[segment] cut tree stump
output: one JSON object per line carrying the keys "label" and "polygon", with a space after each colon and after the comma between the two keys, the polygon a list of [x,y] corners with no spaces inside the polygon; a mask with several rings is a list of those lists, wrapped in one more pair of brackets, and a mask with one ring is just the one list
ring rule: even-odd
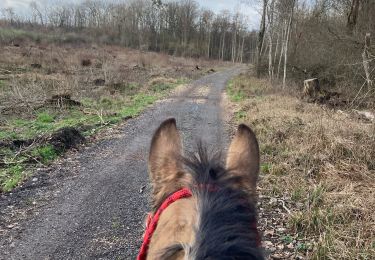
{"label": "cut tree stump", "polygon": [[320,86],[319,81],[317,78],[313,78],[311,79],[305,80],[304,82],[303,97],[311,99],[315,99],[319,96],[320,90]]}

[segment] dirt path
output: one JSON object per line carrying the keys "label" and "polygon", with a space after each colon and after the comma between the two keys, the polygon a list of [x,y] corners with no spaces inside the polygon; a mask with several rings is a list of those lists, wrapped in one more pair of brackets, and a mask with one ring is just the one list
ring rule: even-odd
{"label": "dirt path", "polygon": [[[244,68],[238,67],[205,76],[174,96],[155,105],[136,119],[129,121],[118,136],[98,143],[71,155],[72,159],[67,158],[48,172],[43,171],[13,194],[3,195],[0,199],[0,259],[134,259],[140,246],[143,229],[143,220],[148,207],[149,190],[146,159],[152,133],[163,120],[170,117],[175,117],[184,137],[185,146],[188,150],[195,143],[194,137],[201,138],[210,144],[215,144],[215,149],[220,149],[220,145],[224,147],[227,141],[227,135],[222,118],[221,101],[222,92],[228,80]],[[139,192],[143,187],[147,187],[143,193]]]}

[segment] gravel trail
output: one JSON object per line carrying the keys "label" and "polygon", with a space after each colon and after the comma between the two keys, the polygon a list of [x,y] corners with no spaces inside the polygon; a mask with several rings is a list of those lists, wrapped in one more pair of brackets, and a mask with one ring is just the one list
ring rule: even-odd
{"label": "gravel trail", "polygon": [[0,197],[0,259],[135,259],[141,243],[144,217],[149,208],[148,199],[150,189],[147,171],[147,155],[152,134],[161,122],[167,118],[174,117],[183,136],[185,149],[191,150],[198,137],[216,149],[225,148],[228,138],[221,102],[222,94],[228,80],[242,71],[244,67],[236,67],[208,75],[192,83],[182,90],[149,108],[140,116],[127,122],[118,135],[99,142],[77,152],[72,153],[51,169],[42,171],[15,192]]}

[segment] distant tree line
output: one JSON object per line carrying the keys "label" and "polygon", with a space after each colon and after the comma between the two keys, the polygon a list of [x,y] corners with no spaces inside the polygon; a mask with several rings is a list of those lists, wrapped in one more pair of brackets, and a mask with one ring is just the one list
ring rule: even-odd
{"label": "distant tree line", "polygon": [[30,4],[30,16],[22,17],[9,8],[2,11],[3,18],[13,27],[36,26],[40,28],[55,29],[93,35],[102,42],[120,44],[127,47],[160,52],[165,52],[172,55],[209,58],[235,62],[252,62],[255,57],[256,39],[256,32],[250,31],[247,25],[247,18],[241,14],[224,11],[218,14],[206,9],[201,8],[194,0],[167,1],[159,0],[126,0],[114,3],[109,3],[103,0],[89,0],[80,4],[68,5],[59,5],[43,7],[34,2]]}

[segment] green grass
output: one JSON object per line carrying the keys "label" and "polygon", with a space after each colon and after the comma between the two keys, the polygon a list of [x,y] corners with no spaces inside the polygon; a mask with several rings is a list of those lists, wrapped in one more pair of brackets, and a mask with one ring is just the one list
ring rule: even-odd
{"label": "green grass", "polygon": [[31,155],[36,159],[40,161],[41,163],[46,164],[52,161],[57,158],[58,154],[54,147],[50,145],[46,145],[38,147],[31,151]]}
{"label": "green grass", "polygon": [[304,243],[299,243],[301,242],[297,243],[296,249],[299,251],[304,252],[312,248],[310,247],[306,244]]}
{"label": "green grass", "polygon": [[272,169],[272,164],[267,163],[263,163],[262,165],[261,163],[260,169],[263,174],[270,174]]}
{"label": "green grass", "polygon": [[156,93],[165,93],[165,92],[170,90],[174,88],[179,85],[183,84],[187,82],[187,79],[185,78],[181,78],[173,82],[169,81],[163,82],[159,82],[153,85],[152,86],[152,91]]}
{"label": "green grass", "polygon": [[245,94],[240,90],[234,89],[234,81],[232,80],[230,81],[229,82],[227,88],[227,92],[229,96],[231,101],[234,102],[239,102],[245,100],[246,98]]}
{"label": "green grass", "polygon": [[284,236],[280,239],[284,242],[284,243],[289,244],[293,242],[294,238],[292,236],[288,235]]}
{"label": "green grass", "polygon": [[0,80],[0,90],[4,88],[5,86],[5,81],[4,80]]}
{"label": "green grass", "polygon": [[239,111],[235,113],[235,118],[239,121],[243,120],[247,118],[247,112],[243,111]]}
{"label": "green grass", "polygon": [[10,191],[18,185],[20,181],[22,181],[25,176],[24,171],[24,169],[22,165],[17,164],[15,165],[4,169],[0,169],[0,182],[1,186],[0,192],[2,189],[5,193]]}
{"label": "green grass", "polygon": [[310,208],[318,207],[324,202],[324,198],[325,190],[324,186],[320,184],[311,191],[308,198],[308,204]]}
{"label": "green grass", "polygon": [[300,187],[295,187],[297,188],[293,189],[291,196],[292,201],[297,202],[298,202],[302,201],[305,197],[305,191],[304,189]]}
{"label": "green grass", "polygon": [[[7,123],[3,126],[0,126],[0,140],[8,140],[21,139],[23,140],[32,139],[38,136],[45,135],[53,132],[64,127],[96,126],[101,124],[105,125],[113,123],[117,123],[126,117],[132,117],[136,116],[147,106],[154,103],[160,96],[141,94],[136,94],[127,101],[121,100],[116,100],[109,98],[103,98],[96,102],[92,101],[86,108],[89,114],[81,109],[74,108],[63,111],[57,117],[46,111],[40,111],[31,119],[21,119],[17,118],[9,119]],[[88,102],[86,99],[86,105]]]}
{"label": "green grass", "polygon": [[17,138],[17,135],[13,132],[5,130],[0,130],[0,140],[4,140],[15,139]]}
{"label": "green grass", "polygon": [[153,86],[153,91],[156,92],[161,92],[166,91],[174,87],[172,86],[174,85],[163,83],[159,83],[161,84],[157,84]]}
{"label": "green grass", "polygon": [[54,117],[51,115],[45,112],[44,112],[37,114],[37,121],[41,123],[53,123],[54,121]]}
{"label": "green grass", "polygon": [[[84,129],[83,135],[87,137],[93,135],[103,128],[119,123],[125,118],[134,117],[138,116],[144,109],[159,99],[163,98],[169,91],[187,80],[180,80],[175,83],[166,83],[156,85],[145,91],[137,84],[129,84],[125,86],[124,95],[112,96],[104,96],[97,100],[87,98],[82,100],[83,107],[74,107],[67,109],[58,110],[54,109],[38,109],[30,118],[8,118],[4,125],[0,125],[0,141],[25,140],[39,139],[37,137],[48,135],[64,127],[74,127],[80,129]],[[24,173],[36,163],[48,164],[55,160],[59,155],[51,145],[41,144],[35,144],[35,147],[30,151],[18,153],[18,151],[9,149],[0,149],[0,192],[6,192],[10,191],[26,178]],[[1,162],[6,166],[1,166]]]}
{"label": "green grass", "polygon": [[117,91],[124,95],[134,95],[138,93],[141,87],[138,83],[132,82],[128,83],[118,83],[113,85],[112,88]]}

